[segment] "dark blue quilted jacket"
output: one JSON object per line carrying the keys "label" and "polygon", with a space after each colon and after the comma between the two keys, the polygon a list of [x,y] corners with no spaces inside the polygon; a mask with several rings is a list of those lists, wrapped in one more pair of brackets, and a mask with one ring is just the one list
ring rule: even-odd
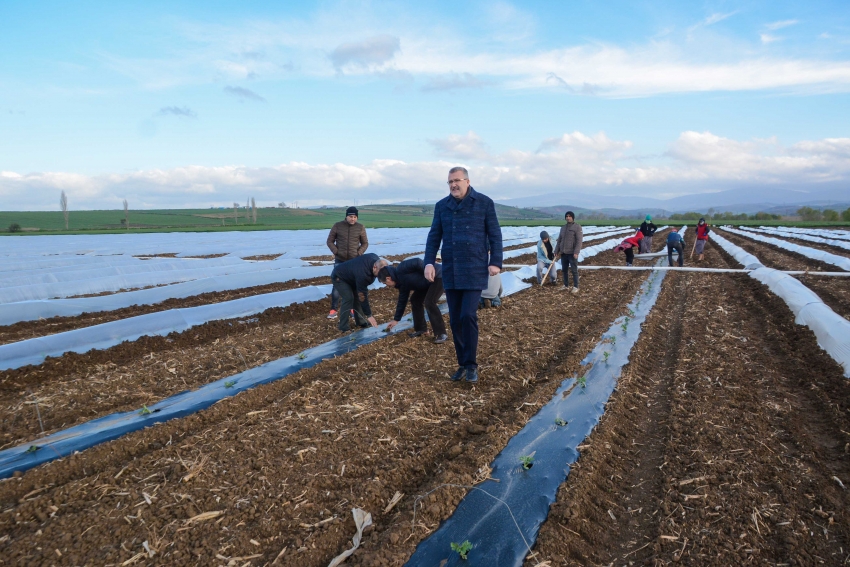
{"label": "dark blue quilted jacket", "polygon": [[493,201],[489,197],[477,192],[470,186],[467,196],[459,203],[450,195],[435,204],[433,221],[427,240],[424,261],[425,265],[434,264],[437,252],[442,244],[443,285],[445,289],[458,289],[481,290],[488,288],[488,265],[502,267],[502,236]]}

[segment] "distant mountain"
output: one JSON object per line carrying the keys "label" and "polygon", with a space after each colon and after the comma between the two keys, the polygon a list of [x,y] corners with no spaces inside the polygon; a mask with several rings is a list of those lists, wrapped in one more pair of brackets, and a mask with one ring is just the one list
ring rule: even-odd
{"label": "distant mountain", "polygon": [[770,212],[774,209],[791,212],[804,205],[819,208],[846,208],[850,202],[850,187],[826,187],[815,191],[807,192],[771,187],[757,186],[710,193],[698,193],[667,199],[654,198],[648,190],[638,196],[608,195],[592,192],[567,191],[526,197],[497,200],[502,204],[520,207],[531,207],[549,211],[572,208],[603,212],[610,210],[617,216],[625,216],[626,211],[642,216],[646,214],[658,214],[695,211],[702,212],[712,208],[719,212],[754,213],[760,211]]}

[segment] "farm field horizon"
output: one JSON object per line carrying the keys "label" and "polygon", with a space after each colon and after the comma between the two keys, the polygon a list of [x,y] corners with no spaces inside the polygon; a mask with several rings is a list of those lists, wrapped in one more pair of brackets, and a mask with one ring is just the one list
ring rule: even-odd
{"label": "farm field horizon", "polygon": [[[472,487],[483,488],[518,472],[490,468],[494,459],[564,383],[578,402],[597,385],[574,382],[596,365],[604,375],[608,357],[589,360],[625,337],[630,299],[639,301],[649,272],[590,268],[622,265],[622,254],[611,248],[625,236],[621,227],[588,227],[587,248],[595,253],[581,260],[581,292],[574,296],[529,279],[498,308],[481,310],[480,382],[474,385],[450,382],[453,348],[394,332],[266,384],[228,395],[210,407],[69,454],[51,455],[51,434],[123,411],[142,421],[180,392],[244,379],[243,374],[288,358],[295,360],[341,335],[327,315],[328,299],[308,300],[146,336],[0,371],[2,426],[0,456],[16,447],[50,455],[51,461],[0,480],[2,555],[14,564],[140,563],[171,564],[206,562],[322,566],[352,545],[352,507],[370,512],[372,521],[348,565],[404,565],[417,547],[445,521]],[[848,258],[849,231],[830,229],[734,233],[715,227],[702,264],[685,256],[685,264],[710,271],[667,273],[623,369],[609,364],[616,387],[588,438],[578,440],[577,462],[564,466],[566,475],[523,563],[560,565],[658,561],[726,565],[748,561],[843,561],[848,539],[846,482],[850,473],[844,431],[850,431],[847,372],[780,298],[748,273],[710,272],[744,267],[720,242],[732,242],[770,268],[798,271],[797,281],[815,291],[835,316],[850,320],[850,279],[817,275],[842,269],[781,247],[784,243],[803,246],[829,260]],[[316,229],[268,239],[260,232],[245,232],[235,241],[211,234],[147,235],[131,249],[114,236],[86,236],[98,247],[21,250],[0,241],[7,268],[0,278],[0,294],[48,273],[65,274],[63,284],[23,285],[30,294],[45,292],[38,305],[109,302],[154,293],[162,300],[72,315],[11,321],[15,301],[0,302],[0,349],[142,316],[167,318],[174,308],[204,307],[329,284],[318,262],[332,259]],[[237,278],[230,288],[185,296],[180,287],[206,280],[122,289],[75,299],[71,285],[85,284],[103,262],[155,275],[168,267],[176,282],[188,267],[222,271],[218,279]],[[373,249],[395,261],[424,250],[425,229],[375,229]],[[507,264],[532,265],[537,228],[504,227]],[[379,287],[369,294],[379,324],[392,318],[395,290]],[[248,267],[272,274],[276,283],[240,286]],[[551,425],[567,440],[580,422]],[[470,560],[489,553],[475,537]],[[669,228],[658,231],[653,251],[661,250]],[[518,480],[534,487],[534,466]],[[692,225],[685,230],[685,251],[694,244]],[[509,522],[502,527],[506,539],[519,537]],[[779,245],[756,241],[749,235],[772,237]],[[459,555],[447,548],[444,557],[457,563]]]}

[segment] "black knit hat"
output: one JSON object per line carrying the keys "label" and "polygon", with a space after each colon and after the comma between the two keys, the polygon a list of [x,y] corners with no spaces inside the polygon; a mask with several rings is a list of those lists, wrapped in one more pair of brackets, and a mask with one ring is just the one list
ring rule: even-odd
{"label": "black knit hat", "polygon": [[565,220],[568,215],[574,219],[575,219],[575,215],[573,211],[567,211],[565,214]]}
{"label": "black knit hat", "polygon": [[541,231],[540,236],[541,240],[545,240],[550,238],[550,236],[548,232],[544,230],[545,231]]}
{"label": "black knit hat", "polygon": [[359,216],[358,210],[356,207],[352,206],[346,210],[346,216],[352,215],[357,216]]}

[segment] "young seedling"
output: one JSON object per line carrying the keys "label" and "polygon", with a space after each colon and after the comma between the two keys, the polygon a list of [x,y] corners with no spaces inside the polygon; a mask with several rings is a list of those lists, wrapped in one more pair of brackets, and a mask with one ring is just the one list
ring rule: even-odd
{"label": "young seedling", "polygon": [[307,355],[303,352],[298,354],[298,359],[302,360],[306,359]]}
{"label": "young seedling", "polygon": [[607,363],[610,353],[609,351],[604,351],[603,354],[604,361]]}
{"label": "young seedling", "polygon": [[587,380],[586,375],[577,378],[577,383],[580,387],[585,388],[586,388],[586,382]]}
{"label": "young seedling", "polygon": [[629,316],[633,318],[635,317],[635,312],[633,310],[629,309]]}
{"label": "young seedling", "polygon": [[31,445],[26,451],[26,453],[30,454],[35,452],[41,448],[35,445]]}
{"label": "young seedling", "polygon": [[469,540],[466,540],[460,544],[454,543],[456,542],[451,542],[451,549],[456,552],[460,555],[461,559],[466,560],[468,559],[468,553],[472,550],[473,546]]}
{"label": "young seedling", "polygon": [[143,406],[141,410],[139,411],[139,415],[143,415],[142,416],[151,414],[151,410],[148,408],[143,403]]}
{"label": "young seedling", "polygon": [[564,420],[561,418],[556,418],[555,420],[555,424],[558,426],[562,427],[567,425],[568,422]]}
{"label": "young seedling", "polygon": [[531,455],[521,456],[520,459],[523,469],[528,470],[532,468],[534,459],[533,454]]}
{"label": "young seedling", "polygon": [[226,381],[224,384],[225,388],[232,388],[237,382],[236,380],[232,380],[230,381]]}

